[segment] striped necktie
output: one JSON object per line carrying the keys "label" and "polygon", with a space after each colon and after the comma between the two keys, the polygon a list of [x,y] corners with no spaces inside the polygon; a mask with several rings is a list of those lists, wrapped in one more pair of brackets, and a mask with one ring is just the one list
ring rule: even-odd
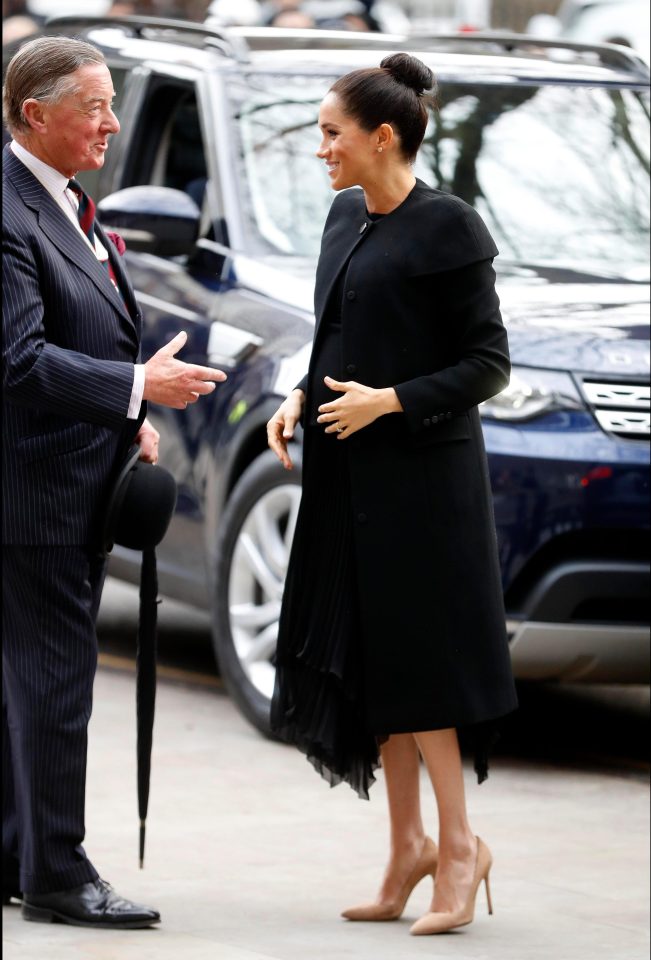
{"label": "striped necktie", "polygon": [[[68,187],[76,196],[78,200],[78,218],[82,230],[90,242],[95,252],[95,214],[96,208],[92,199],[88,196],[76,179],[71,179],[68,183]],[[98,261],[106,267],[110,279],[126,306],[126,301],[118,283],[116,276],[109,257],[104,261]]]}

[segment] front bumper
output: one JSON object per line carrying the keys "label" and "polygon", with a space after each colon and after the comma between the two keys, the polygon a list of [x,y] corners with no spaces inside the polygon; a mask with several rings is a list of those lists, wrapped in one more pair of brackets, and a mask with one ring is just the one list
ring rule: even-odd
{"label": "front bumper", "polygon": [[485,420],[483,426],[490,468],[514,674],[521,679],[632,683],[648,683],[651,665],[649,651],[649,448],[645,442],[624,440],[604,434],[588,412],[562,412],[517,426]]}

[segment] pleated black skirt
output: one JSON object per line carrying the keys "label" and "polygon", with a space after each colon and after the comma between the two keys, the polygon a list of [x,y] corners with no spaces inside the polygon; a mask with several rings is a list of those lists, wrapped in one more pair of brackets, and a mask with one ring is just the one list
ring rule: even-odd
{"label": "pleated black skirt", "polygon": [[323,427],[307,426],[306,446],[310,446],[303,473],[303,492],[284,590],[276,660],[276,678],[271,711],[271,727],[281,738],[299,748],[332,787],[345,780],[365,800],[379,762],[378,739],[365,725],[363,655],[354,558],[353,523],[346,442],[324,433]]}
{"label": "pleated black skirt", "polygon": [[[332,787],[346,781],[361,798],[368,799],[375,771],[380,766],[380,746],[392,732],[369,730],[365,717],[364,662],[354,550],[354,540],[347,443],[324,433],[323,426],[306,426],[305,445],[310,449],[304,465],[302,496],[284,590],[276,658],[276,676],[271,708],[271,728],[280,738],[298,748]],[[474,765],[479,784],[487,778],[489,755],[499,736],[500,719],[457,729],[462,743],[474,757]]]}

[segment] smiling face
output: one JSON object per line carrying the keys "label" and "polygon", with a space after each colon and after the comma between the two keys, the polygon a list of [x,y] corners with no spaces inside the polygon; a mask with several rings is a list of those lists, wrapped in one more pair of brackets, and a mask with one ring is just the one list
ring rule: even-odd
{"label": "smiling face", "polygon": [[70,75],[78,88],[76,92],[63,97],[59,102],[51,104],[31,99],[24,102],[23,111],[31,128],[24,145],[43,161],[68,177],[74,176],[78,171],[98,169],[103,165],[110,135],[119,132],[120,125],[111,108],[111,103],[115,95],[109,69],[103,64],[90,64],[80,68]]}
{"label": "smiling face", "polygon": [[378,145],[378,131],[370,132],[363,130],[355,120],[344,113],[337,95],[329,91],[322,102],[319,113],[319,125],[322,135],[321,145],[316,155],[325,161],[333,189],[339,190],[358,185],[364,186],[375,169]]}

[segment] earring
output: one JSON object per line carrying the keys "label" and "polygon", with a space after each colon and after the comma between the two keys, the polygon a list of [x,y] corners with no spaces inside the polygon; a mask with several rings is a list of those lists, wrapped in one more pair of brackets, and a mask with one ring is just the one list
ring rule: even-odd
{"label": "earring", "polygon": [[376,151],[381,153],[383,151],[383,147],[381,146],[379,146]]}

